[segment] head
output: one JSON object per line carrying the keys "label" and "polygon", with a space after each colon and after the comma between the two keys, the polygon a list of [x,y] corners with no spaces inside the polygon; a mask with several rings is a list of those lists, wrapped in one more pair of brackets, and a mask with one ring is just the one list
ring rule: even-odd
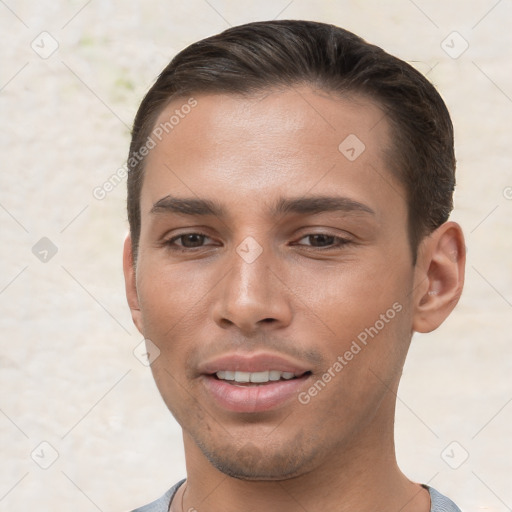
{"label": "head", "polygon": [[[452,124],[444,102],[431,84],[411,66],[341,28],[313,22],[275,21],[241,25],[187,47],[170,62],[143,100],[135,119],[128,163],[128,215],[131,235],[126,240],[124,263],[128,299],[136,326],[161,352],[151,367],[163,399],[182,427],[188,447],[223,472],[239,478],[276,479],[299,475],[312,465],[321,465],[336,453],[364,446],[382,446],[383,438],[391,445],[394,396],[413,331],[432,331],[448,316],[460,297],[464,271],[464,245],[460,228],[447,220],[452,207],[455,165]],[[265,408],[248,392],[242,410],[228,399],[211,399],[222,392],[216,371],[243,369],[277,365],[289,366],[296,375],[288,386],[294,396]]]}
{"label": "head", "polygon": [[[455,160],[452,122],[444,102],[432,84],[412,66],[342,28],[321,23],[301,21],[274,21],[252,23],[229,29],[222,33],[191,45],[179,53],[162,72],[140,105],[134,124],[128,162],[128,215],[134,255],[136,259],[140,232],[140,194],[144,177],[145,159],[140,150],[145,146],[149,136],[156,142],[163,129],[152,135],[158,117],[170,102],[179,98],[188,100],[195,95],[206,93],[252,95],[273,89],[307,84],[317,89],[344,97],[354,95],[377,103],[392,131],[392,141],[385,154],[388,169],[402,183],[407,203],[410,247],[414,262],[419,241],[447,220],[453,207],[452,195],[455,187]],[[167,119],[163,131],[172,130],[181,113],[176,111],[175,120]]]}

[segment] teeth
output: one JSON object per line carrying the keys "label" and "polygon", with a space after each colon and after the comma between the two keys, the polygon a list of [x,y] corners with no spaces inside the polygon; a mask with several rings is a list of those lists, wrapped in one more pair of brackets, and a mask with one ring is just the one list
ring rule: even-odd
{"label": "teeth", "polygon": [[217,374],[218,378],[224,380],[235,380],[235,372],[229,371],[218,371]]}
{"label": "teeth", "polygon": [[250,382],[257,383],[261,383],[268,382],[269,380],[269,371],[264,371],[262,372],[255,372],[250,374]]}
{"label": "teeth", "polygon": [[234,380],[237,382],[244,383],[250,382],[250,379],[251,373],[249,372],[236,371],[234,376]]}
{"label": "teeth", "polygon": [[275,381],[280,380],[281,376],[281,372],[279,371],[272,370],[270,371],[269,372],[269,380],[271,381]]}
{"label": "teeth", "polygon": [[235,381],[241,383],[266,383],[270,381],[277,381],[281,379],[289,380],[295,377],[295,374],[291,372],[284,372],[273,370],[268,370],[260,372],[226,371],[220,371],[216,372],[216,376],[221,380]]}

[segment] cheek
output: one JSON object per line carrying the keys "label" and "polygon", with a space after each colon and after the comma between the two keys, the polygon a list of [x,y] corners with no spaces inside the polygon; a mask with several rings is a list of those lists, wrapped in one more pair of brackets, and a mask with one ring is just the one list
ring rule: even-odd
{"label": "cheek", "polygon": [[344,269],[340,266],[323,275],[311,273],[311,278],[298,289],[304,300],[304,317],[309,317],[308,322],[304,322],[303,333],[328,333],[323,339],[323,346],[316,347],[322,351],[325,369],[336,376],[332,389],[336,389],[346,398],[351,395],[349,402],[362,399],[375,391],[375,385],[382,387],[381,379],[388,385],[399,373],[408,348],[411,331],[409,290],[413,272],[401,274],[390,270],[392,266],[382,265],[374,261],[372,265]]}
{"label": "cheek", "polygon": [[149,259],[140,264],[140,278],[137,283],[140,304],[145,332],[150,336],[151,334],[160,338],[166,334],[184,326],[190,317],[198,314],[203,308],[209,292],[213,287],[211,283],[210,273],[202,271],[197,267],[192,271],[186,268],[186,265],[169,265],[164,262]]}
{"label": "cheek", "polygon": [[186,264],[172,265],[155,258],[140,263],[141,277],[138,283],[139,301],[142,315],[144,336],[152,341],[160,351],[159,356],[151,366],[155,381],[164,400],[173,413],[180,412],[174,410],[182,401],[175,398],[181,395],[185,402],[190,398],[187,393],[183,394],[183,383],[188,381],[191,376],[187,371],[190,361],[197,359],[204,350],[208,348],[204,342],[212,338],[212,327],[210,321],[209,310],[216,283],[222,274],[205,268],[201,269],[197,264],[191,270]]}
{"label": "cheek", "polygon": [[186,364],[194,347],[194,332],[197,327],[197,318],[204,318],[205,292],[212,287],[207,284],[207,277],[200,272],[184,271],[183,265],[170,265],[160,260],[148,258],[139,262],[140,274],[137,285],[145,339],[150,339],[158,348],[160,353],[150,366],[155,382],[164,401],[173,415],[180,418],[195,410],[190,394],[183,391],[186,380]]}
{"label": "cheek", "polygon": [[[371,265],[359,265],[353,264],[332,266],[331,268],[312,270],[308,272],[298,272],[292,278],[295,284],[292,288],[297,299],[297,305],[303,307],[305,312],[309,311],[315,315],[318,322],[323,322],[330,330],[332,335],[344,339],[355,336],[366,328],[371,326],[397,302],[402,304],[407,287],[406,279],[398,274],[386,269],[386,265],[374,260]],[[304,279],[305,274],[308,278]]]}

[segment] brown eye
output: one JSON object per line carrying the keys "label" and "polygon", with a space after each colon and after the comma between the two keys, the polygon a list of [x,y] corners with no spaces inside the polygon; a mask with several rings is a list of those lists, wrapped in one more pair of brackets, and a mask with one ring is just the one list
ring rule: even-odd
{"label": "brown eye", "polygon": [[303,246],[309,248],[313,248],[324,249],[326,250],[339,248],[350,243],[350,240],[336,236],[323,233],[319,233],[315,234],[309,234],[301,238],[300,240],[308,239],[309,243],[303,244],[297,244]]}
{"label": "brown eye", "polygon": [[313,235],[309,235],[306,237],[310,241],[312,246],[317,247],[322,247],[326,245],[332,245],[334,242],[336,237],[328,235],[322,234],[315,234]]}
{"label": "brown eye", "polygon": [[202,248],[206,239],[210,238],[206,235],[201,233],[192,232],[190,233],[184,233],[171,238],[164,244],[173,250],[182,251],[188,249]]}
{"label": "brown eye", "polygon": [[189,248],[201,246],[204,241],[205,237],[205,235],[200,234],[196,233],[193,233],[189,234],[181,235],[178,238],[182,241],[182,245]]}

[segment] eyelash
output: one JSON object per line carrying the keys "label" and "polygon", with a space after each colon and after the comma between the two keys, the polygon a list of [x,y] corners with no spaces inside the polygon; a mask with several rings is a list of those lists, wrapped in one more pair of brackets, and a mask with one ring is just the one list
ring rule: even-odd
{"label": "eyelash", "polygon": [[[350,244],[352,240],[326,233],[311,233],[303,236],[298,240],[313,236],[323,236],[329,238],[333,238],[334,242],[328,247],[303,246],[309,249],[313,249],[319,251],[326,251],[340,248]],[[164,241],[164,245],[173,251],[182,252],[194,252],[195,250],[204,249],[205,246],[191,247],[192,248],[178,246],[174,244],[175,241],[187,236],[194,235],[198,235],[207,238],[211,238],[203,232],[186,232]]]}

